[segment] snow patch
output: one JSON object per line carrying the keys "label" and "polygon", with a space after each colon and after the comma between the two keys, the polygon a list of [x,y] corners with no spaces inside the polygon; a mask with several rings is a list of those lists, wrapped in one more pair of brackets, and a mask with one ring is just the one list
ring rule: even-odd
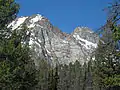
{"label": "snow patch", "polygon": [[68,43],[68,41],[63,40],[63,43]]}
{"label": "snow patch", "polygon": [[30,38],[29,45],[32,45],[34,43],[32,38]]}
{"label": "snow patch", "polygon": [[97,44],[95,43],[93,43],[82,38],[81,39],[79,35],[74,35],[72,36],[76,38],[76,40],[79,40],[86,43],[81,45],[84,45],[87,49],[91,49],[91,46],[95,48],[97,48]]}
{"label": "snow patch", "polygon": [[27,27],[29,28],[33,28],[35,25],[36,24],[31,24]]}
{"label": "snow patch", "polygon": [[52,53],[50,51],[46,49],[47,53]]}
{"label": "snow patch", "polygon": [[24,24],[24,21],[29,17],[21,17],[17,19],[8,25],[8,29],[10,27],[12,27],[12,30],[14,30],[19,27],[23,22]]}
{"label": "snow patch", "polygon": [[40,44],[42,42],[39,38],[38,41]]}
{"label": "snow patch", "polygon": [[35,44],[39,46],[40,47],[41,47],[40,42],[35,41]]}
{"label": "snow patch", "polygon": [[[29,17],[22,17],[18,18],[8,25],[8,28],[12,27],[12,31],[13,30],[17,29],[20,25],[24,23],[24,21]],[[36,24],[34,23],[39,21],[42,20],[43,17],[41,15],[37,14],[35,17],[28,21],[32,24],[28,25],[27,24],[28,28],[31,28],[35,27]],[[39,24],[39,26],[40,26],[40,25]]]}
{"label": "snow patch", "polygon": [[43,17],[41,15],[37,14],[36,17],[31,19],[30,22],[33,23],[34,23],[42,19]]}
{"label": "snow patch", "polygon": [[[43,17],[41,15],[37,14],[36,17],[35,17],[30,20],[31,24],[27,27],[30,28],[36,27],[35,26],[36,24],[34,23],[39,21],[42,20]],[[38,26],[38,25],[37,24],[37,26]],[[39,26],[40,26],[40,25],[39,24]]]}

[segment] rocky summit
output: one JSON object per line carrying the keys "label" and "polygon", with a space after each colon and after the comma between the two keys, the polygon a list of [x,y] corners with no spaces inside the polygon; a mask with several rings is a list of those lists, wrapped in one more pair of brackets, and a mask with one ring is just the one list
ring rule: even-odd
{"label": "rocky summit", "polygon": [[38,14],[36,15],[30,16],[17,18],[16,20],[11,23],[10,23],[8,27],[12,27],[12,30],[17,29],[19,30],[20,26],[21,26],[25,23],[29,29],[30,34],[29,43],[31,49],[32,57],[34,58],[36,66],[38,65],[41,59],[49,60],[47,61],[52,64],[58,63],[63,64],[69,64],[70,62],[74,63],[77,59],[82,64],[90,59],[90,55],[91,56],[93,51],[97,48],[97,44],[99,40],[99,39],[98,35],[93,32],[93,31],[86,27],[79,27],[75,28],[75,30],[70,34],[65,33],[63,32],[58,28],[53,26],[48,19]]}

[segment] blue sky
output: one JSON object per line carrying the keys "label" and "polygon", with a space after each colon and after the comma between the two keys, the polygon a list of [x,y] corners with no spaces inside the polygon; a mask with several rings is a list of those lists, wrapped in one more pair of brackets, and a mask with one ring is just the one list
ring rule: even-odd
{"label": "blue sky", "polygon": [[19,16],[30,16],[34,14],[40,14],[48,18],[53,25],[58,27],[59,28],[64,32],[71,33],[75,28],[79,26],[83,26],[88,27],[93,30],[97,30],[100,26],[104,24],[106,20],[106,12],[102,10],[108,5],[109,1],[110,0],[15,0],[20,4],[21,8],[20,11],[18,15]]}

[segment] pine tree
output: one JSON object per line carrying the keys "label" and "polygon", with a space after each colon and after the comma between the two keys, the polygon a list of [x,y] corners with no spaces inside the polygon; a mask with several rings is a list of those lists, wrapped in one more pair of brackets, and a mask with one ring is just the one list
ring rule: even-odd
{"label": "pine tree", "polygon": [[[1,74],[0,72],[0,78],[1,88],[5,88],[5,89],[9,88],[14,89],[23,89],[30,88],[34,87],[37,82],[35,78],[36,78],[35,69],[34,63],[30,56],[29,50],[29,46],[26,42],[26,33],[25,35],[26,31],[26,28],[23,27],[20,31],[21,31],[20,34],[15,32],[17,31],[15,30],[7,42],[7,44],[3,48],[1,52],[1,53],[5,53],[6,55],[5,59],[0,62],[1,66],[0,67]],[[19,40],[19,42],[16,47],[15,41],[18,40]],[[6,70],[4,70],[4,67],[6,67]]]}
{"label": "pine tree", "polygon": [[103,32],[101,36],[101,41],[99,43],[98,47],[96,51],[94,65],[95,67],[93,76],[94,75],[95,75],[94,78],[96,86],[100,87],[99,88],[98,90],[103,88],[103,87],[110,90],[111,89],[119,89],[120,83],[119,84],[120,76],[119,78],[120,73],[118,68],[120,67],[120,63],[119,58],[120,60],[119,51],[119,45],[118,45],[120,37],[119,34],[120,36],[120,31],[118,23],[119,22],[119,18],[120,14],[119,15],[120,4],[119,0],[116,2],[111,4],[110,8],[109,6],[109,12],[110,10],[108,18],[107,23],[103,29],[102,27]]}
{"label": "pine tree", "polygon": [[87,77],[86,80],[87,78],[86,83],[86,90],[93,90],[93,83],[92,70],[92,60],[91,60],[86,64],[88,64],[87,67]]}
{"label": "pine tree", "polygon": [[[49,70],[51,70],[51,68],[48,68],[48,65],[47,62],[45,60],[41,60],[39,64],[39,68],[37,69],[37,80],[38,80],[38,84],[36,85],[36,90],[48,90],[48,89],[50,85],[49,84],[50,79],[49,76],[51,75],[49,73],[50,71]],[[49,79],[48,78],[49,78]],[[48,85],[49,85],[49,86]]]}
{"label": "pine tree", "polygon": [[19,11],[19,4],[16,3],[15,0],[0,0],[0,29],[4,28],[6,26],[16,18],[17,14]]}
{"label": "pine tree", "polygon": [[59,69],[58,67],[59,71],[58,69],[59,74],[58,85],[58,90],[69,90],[70,86],[70,82],[69,81],[71,80],[69,76],[71,76],[69,74],[69,70],[68,65],[64,64],[66,65],[59,65]]}
{"label": "pine tree", "polygon": [[33,88],[36,84],[37,83],[36,78],[36,71],[33,60],[32,61],[31,56],[29,52],[30,51],[29,46],[29,45],[27,42],[29,37],[28,36],[26,33],[28,29],[25,24],[24,26],[20,28],[22,29],[12,31],[11,28],[7,28],[8,24],[13,20],[15,19],[17,14],[19,10],[19,5],[13,0],[0,0],[0,43],[1,41],[0,46],[0,89],[2,90],[6,89],[4,90],[13,89],[11,90],[17,89],[17,90],[29,89]]}

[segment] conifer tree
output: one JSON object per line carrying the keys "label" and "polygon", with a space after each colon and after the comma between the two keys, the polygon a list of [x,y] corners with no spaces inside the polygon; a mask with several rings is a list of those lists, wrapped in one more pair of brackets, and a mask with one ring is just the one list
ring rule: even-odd
{"label": "conifer tree", "polygon": [[98,47],[96,51],[95,58],[94,66],[96,66],[93,68],[97,68],[93,71],[95,71],[93,75],[95,75],[94,77],[95,83],[99,88],[100,89],[102,90],[103,88],[110,89],[119,89],[120,85],[119,81],[120,79],[119,75],[120,75],[119,69],[118,68],[120,67],[120,63],[119,59],[120,61],[119,50],[119,45],[118,45],[120,37],[119,34],[120,36],[120,31],[118,23],[119,22],[119,18],[120,14],[119,13],[120,5],[120,1],[118,0],[117,1],[117,2],[111,4],[111,6],[109,6],[108,11],[109,9],[109,14],[108,18],[107,23],[104,27],[103,29],[102,27],[103,32],[101,37],[101,41],[99,43]]}
{"label": "conifer tree", "polygon": [[22,29],[12,31],[11,28],[9,28],[7,27],[10,22],[15,19],[19,10],[19,5],[13,0],[0,0],[0,43],[1,41],[0,46],[0,89],[3,90],[18,90],[29,89],[33,88],[36,84],[37,83],[36,79],[35,68],[33,60],[32,61],[31,56],[29,50],[29,45],[27,42],[29,39],[28,35],[26,33],[28,29],[25,24],[20,28]]}

